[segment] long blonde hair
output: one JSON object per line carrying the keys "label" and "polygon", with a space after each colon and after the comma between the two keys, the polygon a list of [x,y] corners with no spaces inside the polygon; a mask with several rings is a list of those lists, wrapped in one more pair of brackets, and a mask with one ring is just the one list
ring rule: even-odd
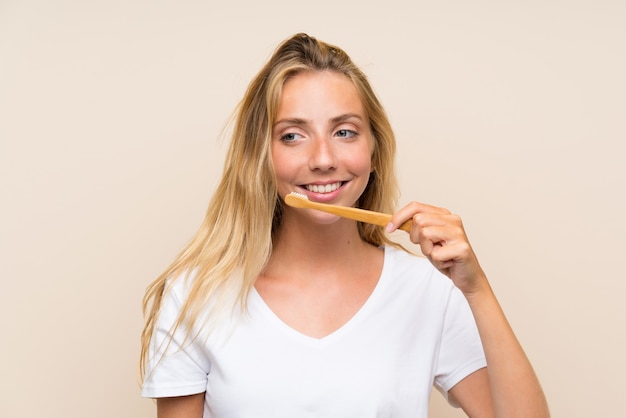
{"label": "long blonde hair", "polygon": [[[372,159],[373,171],[366,189],[357,203],[362,208],[389,213],[394,210],[398,192],[394,166],[395,138],[386,114],[366,77],[342,49],[301,33],[284,41],[252,81],[237,108],[235,123],[222,177],[210,203],[204,219],[197,233],[174,261],[148,288],[143,301],[143,306],[146,323],[143,331],[140,367],[142,378],[146,374],[149,348],[164,296],[169,290],[173,281],[193,271],[193,279],[174,328],[183,325],[188,332],[198,327],[198,319],[204,312],[206,318],[238,304],[244,308],[253,285],[271,255],[273,235],[281,220],[282,202],[277,192],[270,149],[272,127],[285,80],[299,72],[329,70],[344,74],[353,82],[361,96],[375,141]],[[388,239],[381,227],[359,223],[359,232],[363,240],[377,246],[384,244],[398,246]],[[233,294],[237,295],[235,301],[227,296]]]}

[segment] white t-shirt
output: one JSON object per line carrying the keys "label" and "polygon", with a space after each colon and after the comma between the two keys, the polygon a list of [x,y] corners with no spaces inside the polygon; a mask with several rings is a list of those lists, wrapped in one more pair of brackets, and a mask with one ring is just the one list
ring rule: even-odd
{"label": "white t-shirt", "polygon": [[372,294],[356,315],[338,330],[321,339],[306,336],[289,327],[274,314],[254,289],[248,301],[249,312],[240,317],[226,338],[208,338],[180,347],[183,336],[177,333],[162,360],[157,348],[169,332],[184,298],[184,280],[179,280],[163,304],[150,355],[151,363],[141,396],[155,398],[187,395],[206,392],[204,417],[249,418],[299,418],[303,417],[380,418],[427,417],[429,398],[433,385],[445,393],[463,378],[486,365],[485,359],[474,320],[464,297],[448,278],[439,273],[427,260],[386,246],[381,277]]}

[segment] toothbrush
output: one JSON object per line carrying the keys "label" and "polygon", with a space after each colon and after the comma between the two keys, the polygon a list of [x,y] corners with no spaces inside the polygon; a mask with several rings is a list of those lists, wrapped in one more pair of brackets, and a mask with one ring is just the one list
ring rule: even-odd
{"label": "toothbrush", "polygon": [[[326,204],[310,201],[306,195],[295,192],[292,192],[284,198],[286,204],[295,208],[307,208],[314,209],[333,214],[346,218],[367,223],[378,225],[384,227],[390,223],[391,215],[357,208]],[[409,219],[397,228],[409,232],[411,228],[411,222]]]}

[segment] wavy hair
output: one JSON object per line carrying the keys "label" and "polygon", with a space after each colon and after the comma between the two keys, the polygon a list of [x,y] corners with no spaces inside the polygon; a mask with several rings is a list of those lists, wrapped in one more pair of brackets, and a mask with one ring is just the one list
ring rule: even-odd
{"label": "wavy hair", "polygon": [[[227,312],[232,313],[237,306],[245,308],[250,291],[271,255],[274,233],[280,224],[283,204],[277,190],[271,152],[271,132],[284,83],[288,78],[305,71],[334,71],[345,75],[353,82],[361,97],[374,139],[372,162],[373,169],[367,187],[357,203],[360,208],[389,213],[393,211],[398,197],[397,183],[394,166],[395,138],[386,113],[364,74],[342,49],[301,33],[293,36],[279,45],[269,60],[251,82],[235,112],[233,130],[222,177],[210,202],[204,220],[195,235],[173,262],[147,289],[143,302],[143,309],[146,322],[142,334],[140,368],[141,376],[145,378],[149,348],[164,296],[171,288],[173,282],[193,271],[193,279],[189,284],[189,291],[173,329],[183,326],[190,335],[193,329],[211,327],[206,323],[198,324],[199,318],[208,318],[209,322]],[[358,227],[361,238],[372,245],[398,245],[387,238],[381,227],[359,222]]]}

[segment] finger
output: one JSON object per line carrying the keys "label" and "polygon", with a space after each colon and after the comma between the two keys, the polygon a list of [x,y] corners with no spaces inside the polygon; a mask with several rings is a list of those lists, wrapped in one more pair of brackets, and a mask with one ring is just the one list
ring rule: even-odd
{"label": "finger", "polygon": [[445,265],[449,267],[451,263],[466,263],[474,259],[473,252],[469,243],[465,241],[450,243],[443,245],[435,245],[430,252],[429,256],[432,262],[442,266]]}
{"label": "finger", "polygon": [[417,214],[425,214],[446,215],[451,213],[446,209],[418,202],[411,202],[393,214],[390,222],[391,226],[387,229],[390,233],[405,222],[412,219]]}
{"label": "finger", "polygon": [[428,227],[411,231],[411,241],[420,245],[421,252],[429,259],[434,266],[444,274],[449,275],[449,269],[459,262],[466,262],[475,258],[470,245],[461,229],[455,226],[451,226],[447,225],[442,227],[438,226]]}
{"label": "finger", "polygon": [[417,244],[422,244],[424,240],[430,240],[434,244],[467,239],[462,225],[459,218],[453,215],[416,214],[412,220],[412,227],[410,233],[411,241]]}

